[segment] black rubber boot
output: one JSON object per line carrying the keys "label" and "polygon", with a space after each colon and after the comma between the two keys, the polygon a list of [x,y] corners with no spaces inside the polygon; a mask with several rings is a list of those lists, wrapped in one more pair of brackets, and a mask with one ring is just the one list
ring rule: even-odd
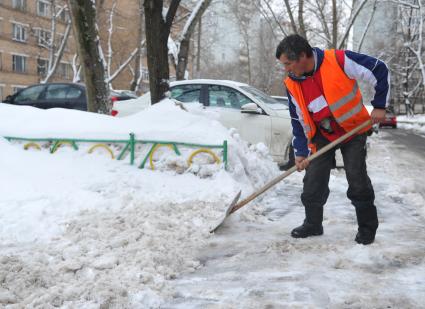
{"label": "black rubber boot", "polygon": [[358,224],[358,232],[355,238],[355,241],[360,244],[367,245],[373,243],[375,238],[376,231],[379,225],[377,215],[377,211],[375,206],[371,206],[366,208],[360,207],[356,207],[356,212]]}
{"label": "black rubber boot", "polygon": [[302,225],[292,230],[291,236],[295,238],[304,238],[312,236],[318,236],[323,234],[323,228],[322,224],[323,218],[323,207],[317,207],[315,208],[305,208],[306,219]]}

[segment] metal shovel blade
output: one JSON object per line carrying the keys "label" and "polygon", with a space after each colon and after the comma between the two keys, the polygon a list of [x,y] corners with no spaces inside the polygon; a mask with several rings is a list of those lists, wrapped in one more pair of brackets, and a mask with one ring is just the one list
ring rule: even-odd
{"label": "metal shovel blade", "polygon": [[216,232],[219,227],[223,224],[225,220],[230,214],[234,206],[235,206],[239,199],[241,195],[241,191],[239,191],[239,192],[235,197],[231,203],[226,210],[224,217],[216,224],[214,225],[215,227],[210,230],[210,233],[212,233]]}

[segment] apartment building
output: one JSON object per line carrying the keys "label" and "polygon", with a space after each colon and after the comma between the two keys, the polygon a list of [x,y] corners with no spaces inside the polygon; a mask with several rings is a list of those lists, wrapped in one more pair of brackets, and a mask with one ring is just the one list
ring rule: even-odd
{"label": "apartment building", "polygon": [[[48,47],[52,32],[51,10],[50,1],[46,0],[0,0],[0,100],[20,89],[32,84],[40,82],[47,73],[47,69],[49,56]],[[71,32],[71,38],[67,43],[62,59],[58,65],[56,74],[53,76],[52,81],[71,81],[73,76],[72,71],[72,60],[75,53],[75,45],[73,42]],[[68,18],[66,11],[62,10],[57,17],[55,30],[54,41],[55,46],[59,45],[63,38]]]}
{"label": "apartment building", "polygon": [[[0,0],[0,101],[20,89],[32,84],[38,83],[44,79],[47,73],[49,62],[49,52],[48,47],[53,32],[56,51],[63,39],[69,18],[67,10],[60,10],[64,7],[65,1],[55,1],[55,8],[51,4],[52,0]],[[97,2],[97,8],[99,32],[104,55],[107,63],[107,72],[112,76],[116,71],[128,58],[137,46],[137,31],[140,22],[138,1],[130,0],[106,0]],[[71,30],[63,55],[55,73],[49,81],[54,82],[72,82],[77,71],[73,63],[76,52],[76,48],[74,36]],[[113,81],[111,86],[115,89],[129,89],[136,69],[133,60]],[[146,51],[144,50],[141,57],[142,69],[142,91],[148,91],[149,76],[147,68]],[[177,35],[184,25],[184,18],[181,18],[179,23],[173,26],[172,32]],[[181,6],[179,16],[187,16],[189,10]],[[57,13],[54,32],[52,27],[52,11]],[[170,65],[171,78],[175,77],[174,67]],[[111,61],[108,60],[110,51],[112,51]],[[111,28],[111,36],[108,35]]]}

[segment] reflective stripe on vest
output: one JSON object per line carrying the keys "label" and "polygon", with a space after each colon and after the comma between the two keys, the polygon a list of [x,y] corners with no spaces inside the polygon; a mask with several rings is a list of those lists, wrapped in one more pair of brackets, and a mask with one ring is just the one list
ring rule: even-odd
{"label": "reflective stripe on vest", "polygon": [[353,88],[349,94],[343,97],[331,105],[329,106],[332,112],[336,111],[338,109],[349,102],[350,101],[354,99],[356,95],[359,88],[357,83],[356,82]]}
{"label": "reflective stripe on vest", "polygon": [[362,111],[363,107],[363,100],[360,100],[360,102],[358,102],[356,106],[346,113],[339,117],[335,118],[335,119],[338,123],[342,123],[355,115]]}

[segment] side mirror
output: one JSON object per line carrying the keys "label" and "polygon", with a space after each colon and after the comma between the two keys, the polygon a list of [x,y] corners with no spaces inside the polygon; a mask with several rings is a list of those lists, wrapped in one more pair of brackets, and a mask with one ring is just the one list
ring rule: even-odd
{"label": "side mirror", "polygon": [[262,114],[262,109],[258,107],[258,105],[254,103],[248,103],[241,106],[241,113],[259,114]]}

